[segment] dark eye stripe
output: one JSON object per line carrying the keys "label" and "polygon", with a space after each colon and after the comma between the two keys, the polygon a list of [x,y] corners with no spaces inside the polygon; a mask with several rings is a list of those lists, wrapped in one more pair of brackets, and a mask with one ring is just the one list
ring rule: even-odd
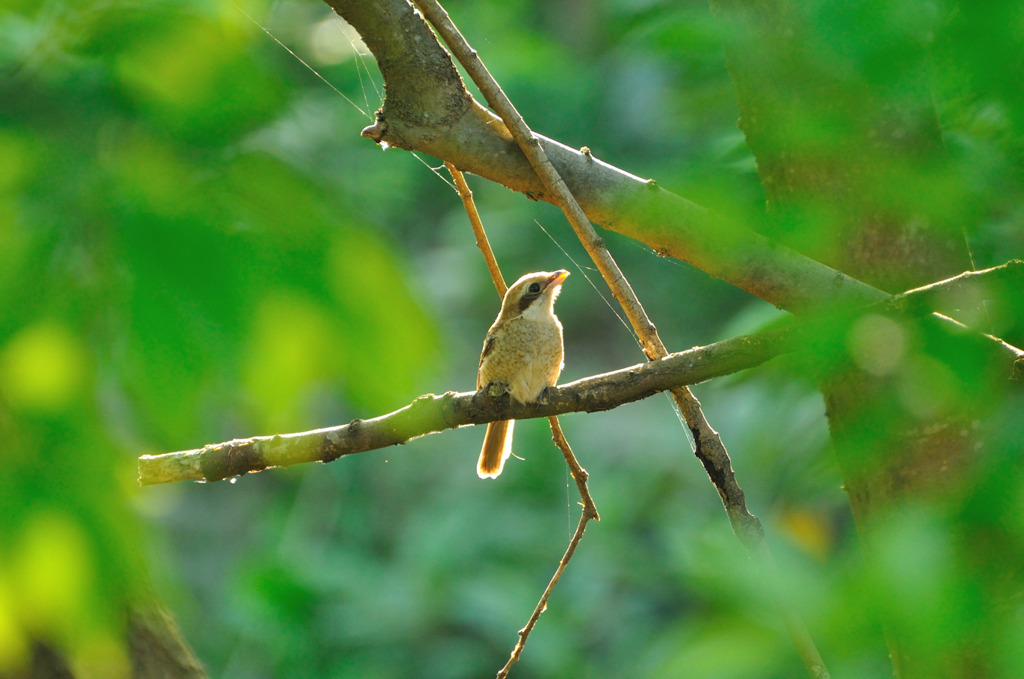
{"label": "dark eye stripe", "polygon": [[519,304],[519,309],[520,313],[526,310],[534,301],[540,297],[540,292],[532,293],[534,292],[528,292],[520,299]]}

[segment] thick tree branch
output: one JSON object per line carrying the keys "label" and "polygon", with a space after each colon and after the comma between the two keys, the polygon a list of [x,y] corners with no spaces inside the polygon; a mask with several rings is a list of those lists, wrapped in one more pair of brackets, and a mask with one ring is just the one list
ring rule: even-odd
{"label": "thick tree branch", "polygon": [[[941,19],[907,30],[876,16],[885,28],[877,33],[843,20],[822,23],[817,6],[785,0],[710,0],[713,11],[741,31],[726,48],[745,139],[755,157],[771,220],[767,224],[780,242],[798,243],[806,252],[866,282],[893,291],[921,285],[971,266],[963,231],[952,223],[979,213],[956,193],[964,188],[959,170],[944,147],[936,107],[929,43],[942,41]],[[980,431],[1000,393],[998,379],[975,366],[975,354],[961,355],[962,341],[939,334],[939,323],[929,319],[908,329],[909,351],[895,355],[897,373],[879,374],[861,360],[847,360],[842,353],[817,375],[825,401],[830,435],[868,562],[893,558],[899,551],[877,539],[886,529],[879,529],[912,507],[936,508],[929,501],[952,495],[996,452]],[[924,641],[921,630],[905,624],[903,610],[930,596],[940,600],[945,591],[931,583],[920,583],[920,593],[894,588],[890,600],[876,611],[886,635],[895,677],[977,677],[986,675],[987,640],[963,639],[943,647]],[[924,415],[904,394],[935,390],[941,370],[913,368],[914,363],[940,360],[952,371],[963,371],[942,405]],[[941,629],[959,620],[962,611],[939,605],[924,625]],[[907,194],[937,196],[949,192],[949,199],[907,200]],[[873,357],[893,349],[879,344],[868,351]],[[843,45],[838,61],[834,45]]]}
{"label": "thick tree branch", "polygon": [[[591,221],[646,243],[660,254],[675,257],[789,311],[800,312],[834,304],[838,299],[856,306],[882,298],[885,293],[786,248],[776,246],[762,236],[728,222],[704,208],[667,191],[657,185],[541,135],[535,135],[549,160]],[[364,136],[395,147],[422,151],[534,198],[558,204],[558,199],[544,186],[500,119],[475,101],[467,91],[450,58],[419,15],[406,0],[324,0],[358,31],[378,62],[388,92],[376,124],[363,130]]]}
{"label": "thick tree branch", "polygon": [[[726,220],[696,204],[660,188],[654,181],[643,179],[545,137],[534,134],[549,160],[591,221],[645,243],[662,255],[675,257],[792,313],[834,309],[838,306],[855,307],[888,299],[888,294]],[[387,87],[387,98],[376,123],[363,131],[364,136],[392,146],[423,151],[473,173],[540,200],[555,203],[500,119],[471,98],[447,53],[408,0],[324,0],[359,32],[378,62]],[[990,348],[1004,360],[1014,360],[1015,354],[997,343]]]}

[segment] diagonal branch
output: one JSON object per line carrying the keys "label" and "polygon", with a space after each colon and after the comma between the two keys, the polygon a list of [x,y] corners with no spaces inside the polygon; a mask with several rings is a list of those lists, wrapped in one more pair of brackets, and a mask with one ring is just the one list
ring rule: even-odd
{"label": "diagonal branch", "polygon": [[473,231],[476,243],[481,252],[493,282],[498,292],[499,298],[503,298],[507,290],[507,285],[503,277],[485,231],[470,188],[465,179],[464,174],[453,165],[446,161],[445,165],[452,177],[458,194],[462,201]]}

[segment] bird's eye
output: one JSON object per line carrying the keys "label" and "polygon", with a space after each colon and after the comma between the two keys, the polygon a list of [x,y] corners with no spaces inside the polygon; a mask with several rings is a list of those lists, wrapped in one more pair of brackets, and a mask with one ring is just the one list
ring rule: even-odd
{"label": "bird's eye", "polygon": [[531,293],[539,293],[541,289],[540,285],[538,283],[534,283],[529,286],[528,291]]}

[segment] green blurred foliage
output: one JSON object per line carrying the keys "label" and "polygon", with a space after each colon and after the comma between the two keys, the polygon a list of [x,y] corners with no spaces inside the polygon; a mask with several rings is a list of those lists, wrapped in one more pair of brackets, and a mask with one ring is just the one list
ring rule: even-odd
{"label": "green blurred foliage", "polygon": [[[91,676],[126,676],[122,607],[152,586],[216,677],[461,677],[493,672],[504,662],[578,520],[575,492],[541,422],[520,423],[514,460],[498,483],[481,483],[473,471],[482,432],[460,429],[320,467],[270,471],[232,483],[137,489],[135,457],[243,436],[328,426],[400,407],[422,392],[472,388],[482,335],[499,308],[456,198],[430,159],[380,150],[358,135],[382,99],[376,66],[324,5],[311,1],[7,2],[0,10],[0,515],[0,675],[26,660],[32,636],[50,638]],[[993,455],[956,497],[897,516],[882,534],[882,557],[862,558],[830,452],[821,400],[800,361],[788,358],[697,389],[777,552],[784,594],[801,611],[836,676],[880,676],[890,672],[878,614],[895,614],[940,669],[952,644],[985,641],[991,676],[1017,676],[1024,665],[1021,610],[1003,591],[1024,553],[1019,457],[1024,403],[1010,401],[989,432]],[[804,670],[665,399],[655,398],[607,413],[564,417],[568,435],[587,469],[603,521],[591,527],[514,672],[523,677],[791,677]],[[752,224],[762,218],[764,195],[741,133],[723,48],[740,33],[704,3],[620,1],[605,3],[450,3],[452,15],[534,128]],[[1022,254],[1021,10],[1004,1],[984,4],[806,2],[829,67],[891,85],[901,35],[929,40],[936,105],[955,166],[955,202],[980,268]],[[557,210],[477,181],[473,187],[507,278],[534,269],[570,268],[574,273],[558,303],[568,345],[565,381],[635,363],[642,358]],[[780,316],[761,302],[611,232],[606,239],[671,349],[756,331]],[[868,318],[853,329],[844,349],[880,370],[931,375],[931,389],[904,397],[924,410],[942,407],[945,393],[971,386],[969,377],[896,352],[903,331],[888,319]],[[994,331],[1021,345],[1021,319],[994,307]],[[314,67],[338,92],[316,77],[247,15]],[[920,625],[931,616],[961,621],[952,627]],[[949,187],[927,185],[930,201]]]}

